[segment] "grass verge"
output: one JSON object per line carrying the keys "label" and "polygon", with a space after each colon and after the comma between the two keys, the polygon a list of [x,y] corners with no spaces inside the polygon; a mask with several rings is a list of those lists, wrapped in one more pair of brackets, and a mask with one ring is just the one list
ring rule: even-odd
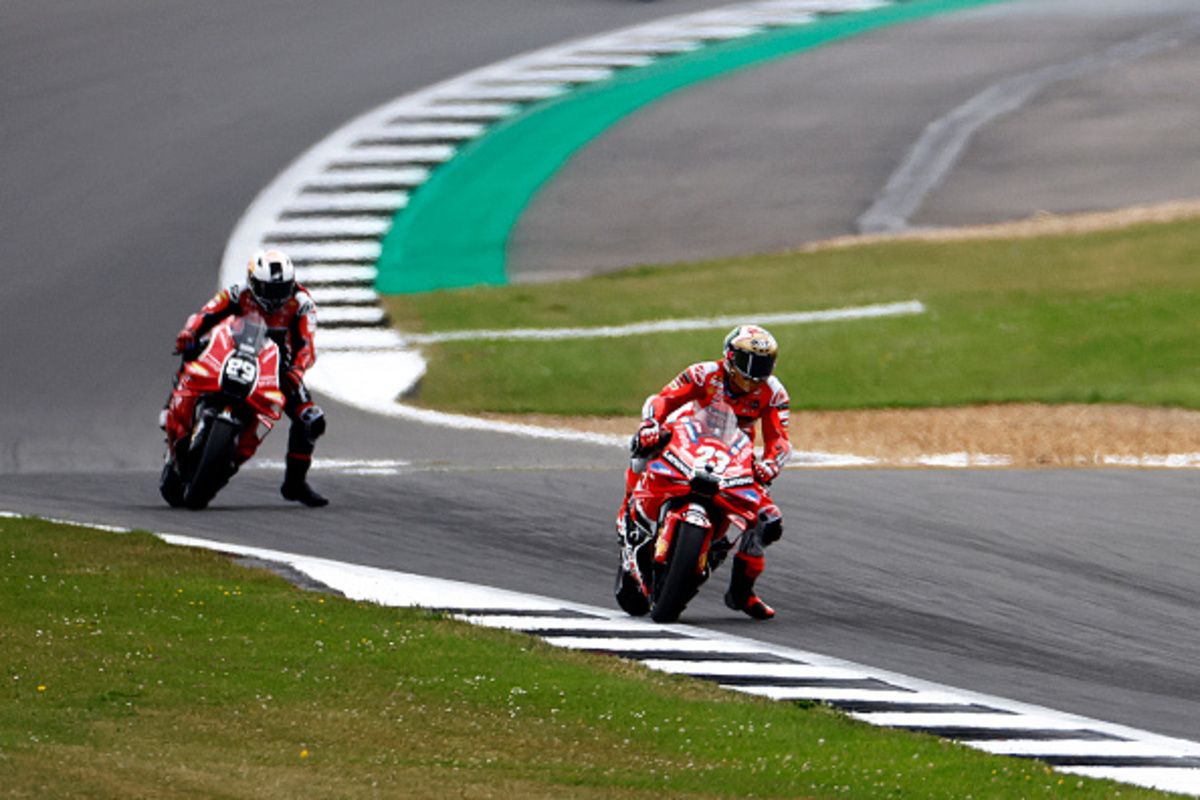
{"label": "grass verge", "polygon": [[[573,282],[450,291],[386,298],[390,314],[405,331],[588,326],[713,315],[745,315],[841,307],[919,299],[930,311],[920,316],[821,324],[772,326],[782,348],[778,373],[791,392],[795,409],[845,409],[960,406],[987,403],[1107,403],[1200,408],[1200,361],[1195,344],[1199,330],[1194,311],[1200,298],[1200,275],[1196,268],[1200,221],[1190,220],[1041,238],[968,241],[900,241],[655,268],[643,267]],[[718,357],[724,330],[548,342],[468,342],[428,347],[429,370],[416,401],[431,407],[461,412],[542,413],[582,416],[629,415],[688,363]]]}
{"label": "grass verge", "polygon": [[115,534],[27,519],[0,518],[0,603],[6,612],[0,643],[0,785],[7,797],[506,797],[566,797],[737,796],[873,798],[1166,797],[1161,793],[1053,772],[1035,762],[988,756],[942,740],[872,728],[824,708],[763,701],[611,658],[556,650],[528,637],[475,628],[430,613],[381,607],[295,589],[267,572],[243,569],[216,553],[168,546],[149,534]]}

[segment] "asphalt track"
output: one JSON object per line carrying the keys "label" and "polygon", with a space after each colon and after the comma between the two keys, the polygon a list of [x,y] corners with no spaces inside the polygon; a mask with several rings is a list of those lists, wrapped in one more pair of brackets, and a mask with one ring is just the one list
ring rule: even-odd
{"label": "asphalt track", "polygon": [[[0,508],[131,526],[315,555],[608,605],[614,555],[610,521],[620,493],[621,453],[610,448],[436,429],[378,419],[332,404],[322,457],[406,461],[366,473],[329,469],[313,476],[335,504],[319,512],[288,506],[277,497],[278,469],[246,469],[203,514],[167,510],[154,489],[160,446],[154,422],[173,367],[169,346],[182,319],[213,291],[217,263],[230,230],[255,193],[304,148],[349,118],[408,90],[555,41],[721,3],[495,0],[441,4],[406,2],[203,4],[115,1],[93,9],[62,2],[10,3],[0,9],[0,232],[6,289],[0,296]],[[772,549],[763,591],[781,615],[766,626],[730,616],[709,593],[689,610],[690,621],[946,683],[1195,740],[1200,738],[1195,531],[1200,477],[1190,471],[880,471],[789,471],[775,493],[790,522],[785,540]],[[531,280],[578,270],[565,255],[589,253],[586,269],[783,247],[849,231],[927,124],[1005,77],[1084,56],[1188,20],[1188,2],[1091,3],[1043,0],[888,30],[666,99],[585,150],[538,199],[516,233],[512,261]],[[1016,112],[987,126],[915,218],[917,224],[954,224],[1200,196],[1194,40],[1122,66],[1053,84]],[[278,458],[283,437],[273,438],[263,458]],[[648,392],[670,376],[646,376]]]}

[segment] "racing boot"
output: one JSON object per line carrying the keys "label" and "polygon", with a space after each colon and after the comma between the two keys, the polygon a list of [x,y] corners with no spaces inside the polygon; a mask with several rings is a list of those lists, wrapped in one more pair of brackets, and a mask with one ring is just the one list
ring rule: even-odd
{"label": "racing boot", "polygon": [[616,529],[620,546],[627,546],[635,543],[636,535],[637,532],[630,513],[630,495],[626,494],[616,519]]}
{"label": "racing boot", "polygon": [[773,618],[775,612],[753,592],[754,583],[763,570],[765,560],[761,557],[754,558],[739,552],[735,555],[731,570],[730,586],[725,596],[725,603],[731,609],[743,612],[755,619],[764,620]]}
{"label": "racing boot", "polygon": [[281,488],[281,494],[287,500],[298,501],[309,507],[321,507],[328,504],[329,500],[314,490],[306,481],[306,475],[311,465],[311,455],[305,456],[289,453],[286,457],[286,467],[285,478]]}
{"label": "racing boot", "polygon": [[630,509],[631,495],[639,477],[632,469],[627,469],[625,480],[625,494],[616,519],[616,527],[619,543],[623,546],[633,543],[630,539],[631,534],[635,536],[636,532]]}

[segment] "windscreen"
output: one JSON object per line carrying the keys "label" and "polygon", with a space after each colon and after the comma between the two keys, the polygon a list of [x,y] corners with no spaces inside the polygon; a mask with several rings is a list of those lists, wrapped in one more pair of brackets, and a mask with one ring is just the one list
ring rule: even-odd
{"label": "windscreen", "polygon": [[728,405],[719,402],[704,406],[697,410],[694,416],[701,435],[714,437],[728,445],[732,443],[739,433],[739,429],[736,416]]}
{"label": "windscreen", "polygon": [[231,330],[238,352],[249,355],[256,355],[263,347],[267,334],[267,326],[260,315],[254,312],[234,319],[231,324]]}

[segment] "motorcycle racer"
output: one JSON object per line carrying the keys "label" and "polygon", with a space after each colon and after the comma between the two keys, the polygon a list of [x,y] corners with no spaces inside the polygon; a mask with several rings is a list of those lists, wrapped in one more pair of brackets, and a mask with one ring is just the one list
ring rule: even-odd
{"label": "motorcycle racer", "polygon": [[765,329],[755,325],[739,325],[725,337],[723,360],[693,363],[643,405],[642,422],[631,444],[633,463],[627,471],[625,499],[617,519],[617,531],[623,541],[629,521],[629,499],[645,461],[644,456],[664,446],[667,432],[663,425],[668,416],[691,401],[701,407],[720,401],[732,408],[743,431],[754,441],[756,422],[763,428],[763,455],[754,461],[754,475],[763,492],[757,523],[743,534],[733,563],[729,589],[724,598],[727,606],[757,619],[770,619],[776,612],[756,595],[753,588],[765,565],[764,548],[782,536],[782,514],[767,495],[767,487],[780,472],[793,451],[788,436],[789,396],[781,381],[773,375],[778,350],[775,338]]}
{"label": "motorcycle racer", "polygon": [[176,339],[175,353],[185,355],[195,351],[199,340],[217,323],[230,316],[247,314],[255,309],[262,315],[281,354],[280,383],[286,398],[284,409],[290,420],[285,476],[281,489],[283,497],[311,507],[325,506],[329,501],[309,485],[306,479],[317,439],[325,432],[326,422],[322,409],[314,403],[304,383],[304,374],[315,362],[316,307],[307,290],[296,282],[294,265],[287,255],[277,250],[256,252],[248,263],[246,285],[235,284],[223,289],[187,320]]}

